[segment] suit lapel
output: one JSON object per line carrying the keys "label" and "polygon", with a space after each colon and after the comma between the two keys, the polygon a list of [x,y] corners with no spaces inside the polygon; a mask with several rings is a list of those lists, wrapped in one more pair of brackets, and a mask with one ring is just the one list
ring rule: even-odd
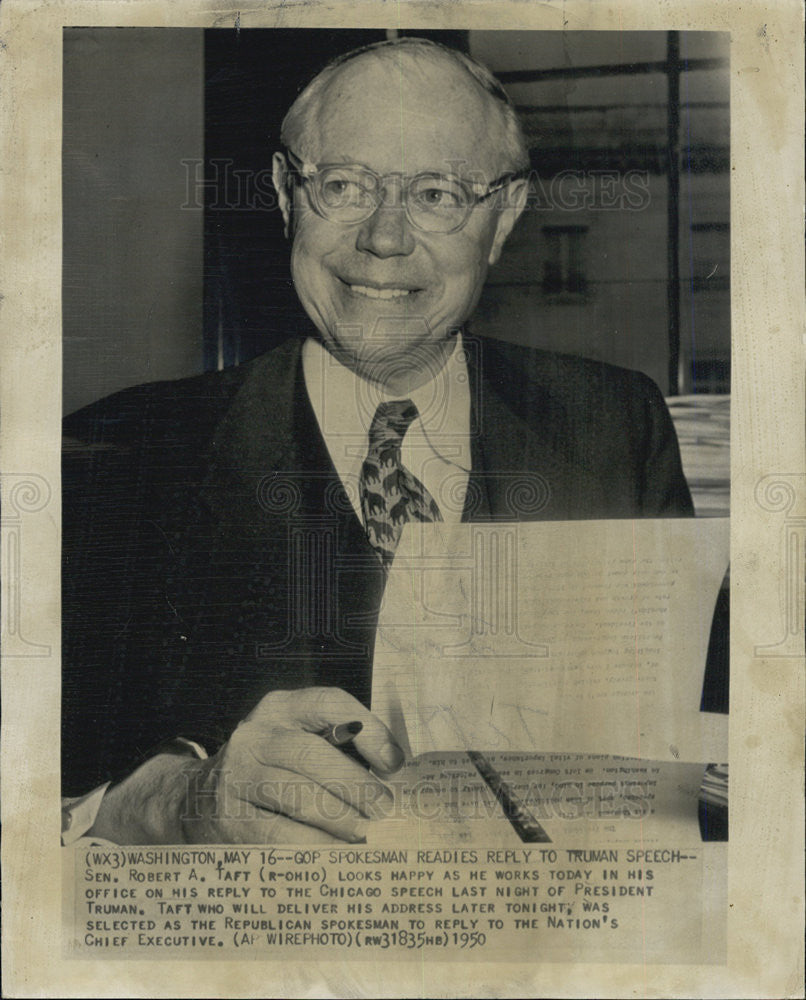
{"label": "suit lapel", "polygon": [[[286,487],[278,481],[282,473],[299,469],[299,446],[293,427],[295,413],[301,341],[294,338],[253,362],[211,440],[206,464],[207,470],[201,488],[201,498],[219,521],[240,525],[246,533],[259,534],[270,527],[272,520],[265,501]],[[287,500],[293,504],[293,486]]]}
{"label": "suit lapel", "polygon": [[472,470],[463,520],[540,520],[549,518],[556,499],[556,484],[568,482],[573,472],[556,429],[567,424],[566,406],[550,391],[550,382],[537,371],[521,371],[514,360],[505,358],[506,345],[495,345],[480,338],[469,338],[473,347],[468,352],[468,366],[471,389]]}

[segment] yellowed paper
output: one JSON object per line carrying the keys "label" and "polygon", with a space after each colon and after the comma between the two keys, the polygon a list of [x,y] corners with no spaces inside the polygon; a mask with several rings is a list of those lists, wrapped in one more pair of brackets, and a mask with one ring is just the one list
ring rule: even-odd
{"label": "yellowed paper", "polygon": [[[802,153],[803,9],[794,2],[736,4],[725,2],[594,4],[577,0],[554,3],[271,3],[244,10],[207,2],[157,0],[41,3],[6,0],[0,8],[2,211],[0,345],[3,608],[3,980],[8,996],[590,996],[803,997],[803,535],[804,531]],[[620,32],[681,30],[730,32],[732,381],[731,445],[731,599],[730,844],[701,844],[684,877],[667,861],[595,863],[597,884],[605,885],[600,869],[617,868],[624,886],[639,883],[626,875],[666,865],[657,899],[632,896],[623,948],[607,950],[599,928],[554,927],[540,951],[526,946],[532,928],[515,927],[515,919],[544,921],[564,918],[563,912],[509,912],[501,895],[501,914],[440,913],[439,920],[503,920],[489,951],[458,939],[450,961],[430,959],[442,944],[382,947],[360,957],[339,941],[313,952],[255,942],[241,952],[232,927],[219,950],[220,928],[142,929],[146,942],[127,952],[102,940],[131,934],[129,928],[87,930],[86,922],[214,920],[217,914],[161,913],[155,890],[190,889],[191,859],[149,860],[59,847],[60,612],[60,439],[62,222],[61,177],[63,28],[71,26],[185,28],[371,27],[394,30],[402,26],[433,28]],[[469,869],[536,871],[550,884],[553,870],[592,869],[593,862],[529,857],[439,859],[414,849],[409,857],[382,864],[365,856],[322,860],[338,889],[338,873],[390,872],[458,870],[460,890],[477,884]],[[206,890],[241,889],[223,873],[252,871],[317,870],[309,856],[224,861],[223,850],[205,864]],[[178,933],[218,938],[206,958],[177,959],[173,946],[150,944],[148,938]],[[142,897],[144,914],[98,913],[89,906],[129,905],[103,893],[134,886]],[[283,906],[336,905],[340,897],[292,897],[284,892]],[[315,919],[295,910],[277,917],[274,911],[224,919]],[[480,928],[461,925],[432,932],[470,935]],[[677,830],[671,844],[653,840],[653,850],[680,850]],[[237,898],[205,895],[205,902],[230,906]],[[177,884],[156,876],[177,871]],[[429,902],[409,894],[406,903]]]}

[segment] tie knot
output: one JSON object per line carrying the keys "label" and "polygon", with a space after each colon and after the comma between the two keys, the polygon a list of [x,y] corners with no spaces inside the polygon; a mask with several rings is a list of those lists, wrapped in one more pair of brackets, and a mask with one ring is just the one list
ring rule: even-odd
{"label": "tie knot", "polygon": [[417,406],[409,399],[382,402],[377,408],[369,432],[369,443],[371,448],[376,448],[383,443],[388,447],[399,446],[411,424],[418,416]]}

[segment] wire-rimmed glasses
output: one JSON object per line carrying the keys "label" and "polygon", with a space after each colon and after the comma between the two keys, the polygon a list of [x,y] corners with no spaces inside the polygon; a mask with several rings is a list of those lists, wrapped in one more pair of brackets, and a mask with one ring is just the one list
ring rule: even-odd
{"label": "wire-rimmed glasses", "polygon": [[401,185],[401,203],[412,226],[426,233],[453,234],[466,224],[474,207],[502,189],[514,180],[524,176],[524,172],[507,172],[487,186],[455,175],[429,171],[411,175],[396,173],[381,175],[361,164],[345,163],[312,164],[304,162],[290,150],[286,150],[286,156],[294,174],[306,185],[312,207],[323,219],[347,226],[359,224],[371,217],[383,202],[387,185],[394,180]]}

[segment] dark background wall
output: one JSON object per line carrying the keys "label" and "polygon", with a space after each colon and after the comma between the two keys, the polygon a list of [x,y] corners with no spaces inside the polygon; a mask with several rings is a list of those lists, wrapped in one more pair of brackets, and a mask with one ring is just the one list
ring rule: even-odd
{"label": "dark background wall", "polygon": [[184,158],[204,156],[204,40],[202,31],[179,29],[83,28],[64,31],[63,100],[63,407],[66,412],[127,385],[149,380],[173,378],[197,372],[202,366],[203,210],[186,208]]}
{"label": "dark background wall", "polygon": [[[64,265],[65,411],[122,386],[238,363],[287,335],[296,307],[288,270],[288,250],[270,183],[271,154],[277,147],[280,120],[300,87],[333,55],[387,36],[385,31],[118,29],[68,29],[65,33],[64,96]],[[492,270],[472,328],[489,336],[597,357],[644,370],[668,393],[729,390],[730,354],[727,36],[708,33],[624,32],[471,32],[421,32],[471,52],[502,76],[525,121],[535,176],[535,193],[499,264]],[[676,218],[675,242],[670,244],[670,218]]]}

